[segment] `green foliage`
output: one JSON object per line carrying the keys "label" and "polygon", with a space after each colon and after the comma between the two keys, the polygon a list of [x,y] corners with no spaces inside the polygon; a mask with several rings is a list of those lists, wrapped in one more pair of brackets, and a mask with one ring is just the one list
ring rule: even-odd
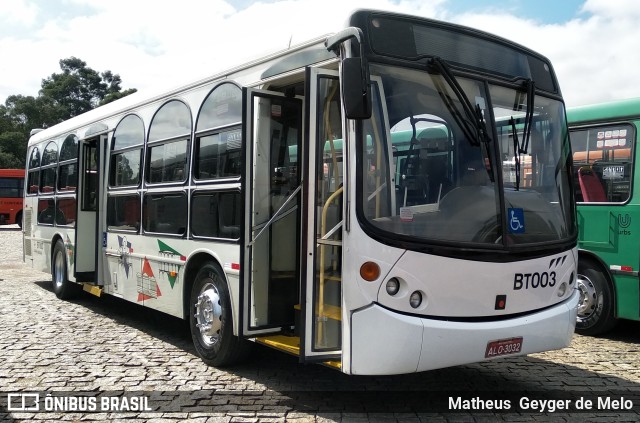
{"label": "green foliage", "polygon": [[83,113],[101,105],[111,102],[137,91],[133,89],[122,91],[120,76],[109,71],[99,73],[87,66],[86,62],[76,57],[70,57],[59,62],[62,73],[55,73],[42,80],[41,88],[38,97],[18,95],[12,95],[7,98],[4,105],[0,105],[0,168],[19,168],[24,167],[26,156],[26,148],[30,131],[37,128],[46,128]]}

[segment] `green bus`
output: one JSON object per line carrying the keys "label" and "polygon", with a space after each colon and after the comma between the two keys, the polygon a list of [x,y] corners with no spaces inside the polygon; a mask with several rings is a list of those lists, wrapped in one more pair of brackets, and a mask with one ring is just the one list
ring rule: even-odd
{"label": "green bus", "polygon": [[640,188],[634,182],[635,165],[638,161],[636,146],[640,123],[640,98],[569,108],[567,112],[573,155],[573,176],[575,181],[579,234],[578,288],[581,292],[576,329],[578,333],[589,335],[601,334],[613,328],[618,319],[640,320],[640,290],[639,285],[640,251]]}

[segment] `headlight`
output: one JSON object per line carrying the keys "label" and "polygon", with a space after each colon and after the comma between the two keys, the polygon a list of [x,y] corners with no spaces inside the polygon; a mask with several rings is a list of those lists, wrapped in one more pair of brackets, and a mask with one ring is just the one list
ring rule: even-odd
{"label": "headlight", "polygon": [[412,308],[418,308],[421,304],[423,299],[422,296],[421,292],[417,291],[414,291],[411,295],[409,301]]}
{"label": "headlight", "polygon": [[397,294],[400,288],[400,283],[397,278],[392,278],[387,281],[386,286],[386,292],[391,296],[393,296]]}

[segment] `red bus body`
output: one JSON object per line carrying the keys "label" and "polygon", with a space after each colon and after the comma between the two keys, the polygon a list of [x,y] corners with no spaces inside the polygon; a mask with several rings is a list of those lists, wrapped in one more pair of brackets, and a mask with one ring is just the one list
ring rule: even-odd
{"label": "red bus body", "polygon": [[18,224],[22,228],[23,195],[25,173],[25,169],[0,169],[0,225]]}

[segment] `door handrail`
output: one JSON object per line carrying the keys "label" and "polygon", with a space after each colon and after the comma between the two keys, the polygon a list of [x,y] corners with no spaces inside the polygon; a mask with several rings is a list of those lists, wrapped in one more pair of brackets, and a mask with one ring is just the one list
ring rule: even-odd
{"label": "door handrail", "polygon": [[266,224],[262,228],[258,234],[253,238],[251,242],[249,242],[247,246],[249,247],[253,246],[258,239],[262,234],[275,220],[280,214],[285,207],[297,194],[301,189],[303,185],[299,185],[289,197],[285,201],[281,206]]}

